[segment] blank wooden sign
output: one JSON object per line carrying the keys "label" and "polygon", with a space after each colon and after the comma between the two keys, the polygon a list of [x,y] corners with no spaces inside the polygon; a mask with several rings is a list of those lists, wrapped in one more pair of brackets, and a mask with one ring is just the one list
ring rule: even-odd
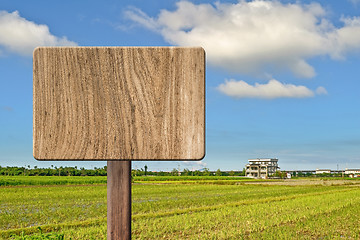
{"label": "blank wooden sign", "polygon": [[34,50],[33,67],[33,87],[34,95],[33,112],[34,116],[33,135],[33,155],[38,160],[184,160],[201,160],[205,153],[204,133],[205,129],[205,54],[202,48],[190,47],[41,47]]}

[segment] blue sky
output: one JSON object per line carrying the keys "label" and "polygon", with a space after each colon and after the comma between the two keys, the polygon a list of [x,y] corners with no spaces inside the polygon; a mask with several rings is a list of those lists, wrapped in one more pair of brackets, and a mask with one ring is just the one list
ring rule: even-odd
{"label": "blue sky", "polygon": [[241,170],[249,158],[266,157],[278,157],[281,169],[360,168],[360,98],[358,94],[360,87],[360,0],[337,1],[159,1],[134,0],[130,1],[65,1],[61,2],[2,0],[0,4],[0,166],[8,166],[83,166],[87,168],[104,166],[107,162],[38,162],[32,156],[32,50],[37,46],[61,46],[65,45],[96,46],[203,46],[207,55],[206,90],[206,156],[202,162],[133,162],[133,167],[139,168],[147,164],[150,170],[170,170],[174,168],[197,169],[207,167],[213,170]]}

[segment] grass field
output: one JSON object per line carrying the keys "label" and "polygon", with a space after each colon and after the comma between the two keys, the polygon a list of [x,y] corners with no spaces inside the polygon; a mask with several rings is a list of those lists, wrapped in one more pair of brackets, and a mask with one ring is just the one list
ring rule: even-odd
{"label": "grass field", "polygon": [[[153,178],[137,178],[133,184],[132,207],[132,239],[360,239],[360,181],[353,180],[305,179],[285,181],[249,181],[243,178],[176,178],[171,179]],[[0,177],[0,183],[5,183],[0,188],[0,239],[106,239],[106,177]]]}

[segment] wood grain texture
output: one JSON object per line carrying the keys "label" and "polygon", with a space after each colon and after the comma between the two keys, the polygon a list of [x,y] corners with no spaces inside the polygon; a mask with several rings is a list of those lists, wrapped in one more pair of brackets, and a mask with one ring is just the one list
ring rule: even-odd
{"label": "wood grain texture", "polygon": [[110,240],[131,240],[131,161],[108,161],[107,164],[107,239]]}
{"label": "wood grain texture", "polygon": [[205,153],[205,51],[201,48],[193,47],[42,47],[34,50],[33,63],[33,89],[34,93],[33,104],[33,153],[35,158],[39,160],[161,160],[201,160]]}

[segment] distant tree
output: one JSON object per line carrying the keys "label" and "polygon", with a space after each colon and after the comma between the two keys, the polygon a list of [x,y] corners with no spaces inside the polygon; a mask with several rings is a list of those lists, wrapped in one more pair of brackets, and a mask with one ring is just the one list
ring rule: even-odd
{"label": "distant tree", "polygon": [[329,173],[320,173],[322,174],[318,174],[315,176],[320,177],[329,177],[332,175]]}
{"label": "distant tree", "polygon": [[147,165],[144,166],[145,172],[145,177],[147,175],[147,171],[148,167]]}
{"label": "distant tree", "polygon": [[136,176],[136,170],[133,169],[132,168],[131,173],[132,178]]}
{"label": "distant tree", "polygon": [[159,173],[158,171],[158,176],[166,176],[170,175],[166,172],[160,171]]}
{"label": "distant tree", "polygon": [[203,175],[204,176],[210,176],[211,174],[208,168],[204,168]]}
{"label": "distant tree", "polygon": [[286,178],[287,174],[286,172],[282,172],[278,170],[278,171],[275,172],[274,176],[280,178]]}
{"label": "distant tree", "polygon": [[37,166],[34,166],[33,174],[31,175],[39,176],[39,174],[40,176],[39,171]]}
{"label": "distant tree", "polygon": [[142,168],[140,169],[136,169],[136,176],[140,176],[144,175],[144,172]]}
{"label": "distant tree", "polygon": [[174,168],[173,169],[171,172],[171,175],[174,176],[178,176],[179,174],[179,173],[178,169]]}
{"label": "distant tree", "polygon": [[235,173],[232,169],[229,173],[230,176],[234,176],[235,174]]}
{"label": "distant tree", "polygon": [[182,173],[182,175],[186,176],[190,176],[191,175],[191,171],[189,169],[185,168]]}
{"label": "distant tree", "polygon": [[217,169],[216,173],[214,174],[217,176],[222,176],[222,173],[220,169]]}
{"label": "distant tree", "polygon": [[107,174],[106,170],[106,166],[102,168],[98,168],[96,167],[93,169],[88,169],[82,168],[79,170],[75,167],[62,167],[62,166],[58,168],[56,166],[51,168],[50,167],[46,168],[40,168],[36,166],[32,169],[31,168],[27,168],[27,166],[21,167],[5,167],[5,168],[0,166],[0,175],[17,176],[17,175],[34,176],[106,176]]}

